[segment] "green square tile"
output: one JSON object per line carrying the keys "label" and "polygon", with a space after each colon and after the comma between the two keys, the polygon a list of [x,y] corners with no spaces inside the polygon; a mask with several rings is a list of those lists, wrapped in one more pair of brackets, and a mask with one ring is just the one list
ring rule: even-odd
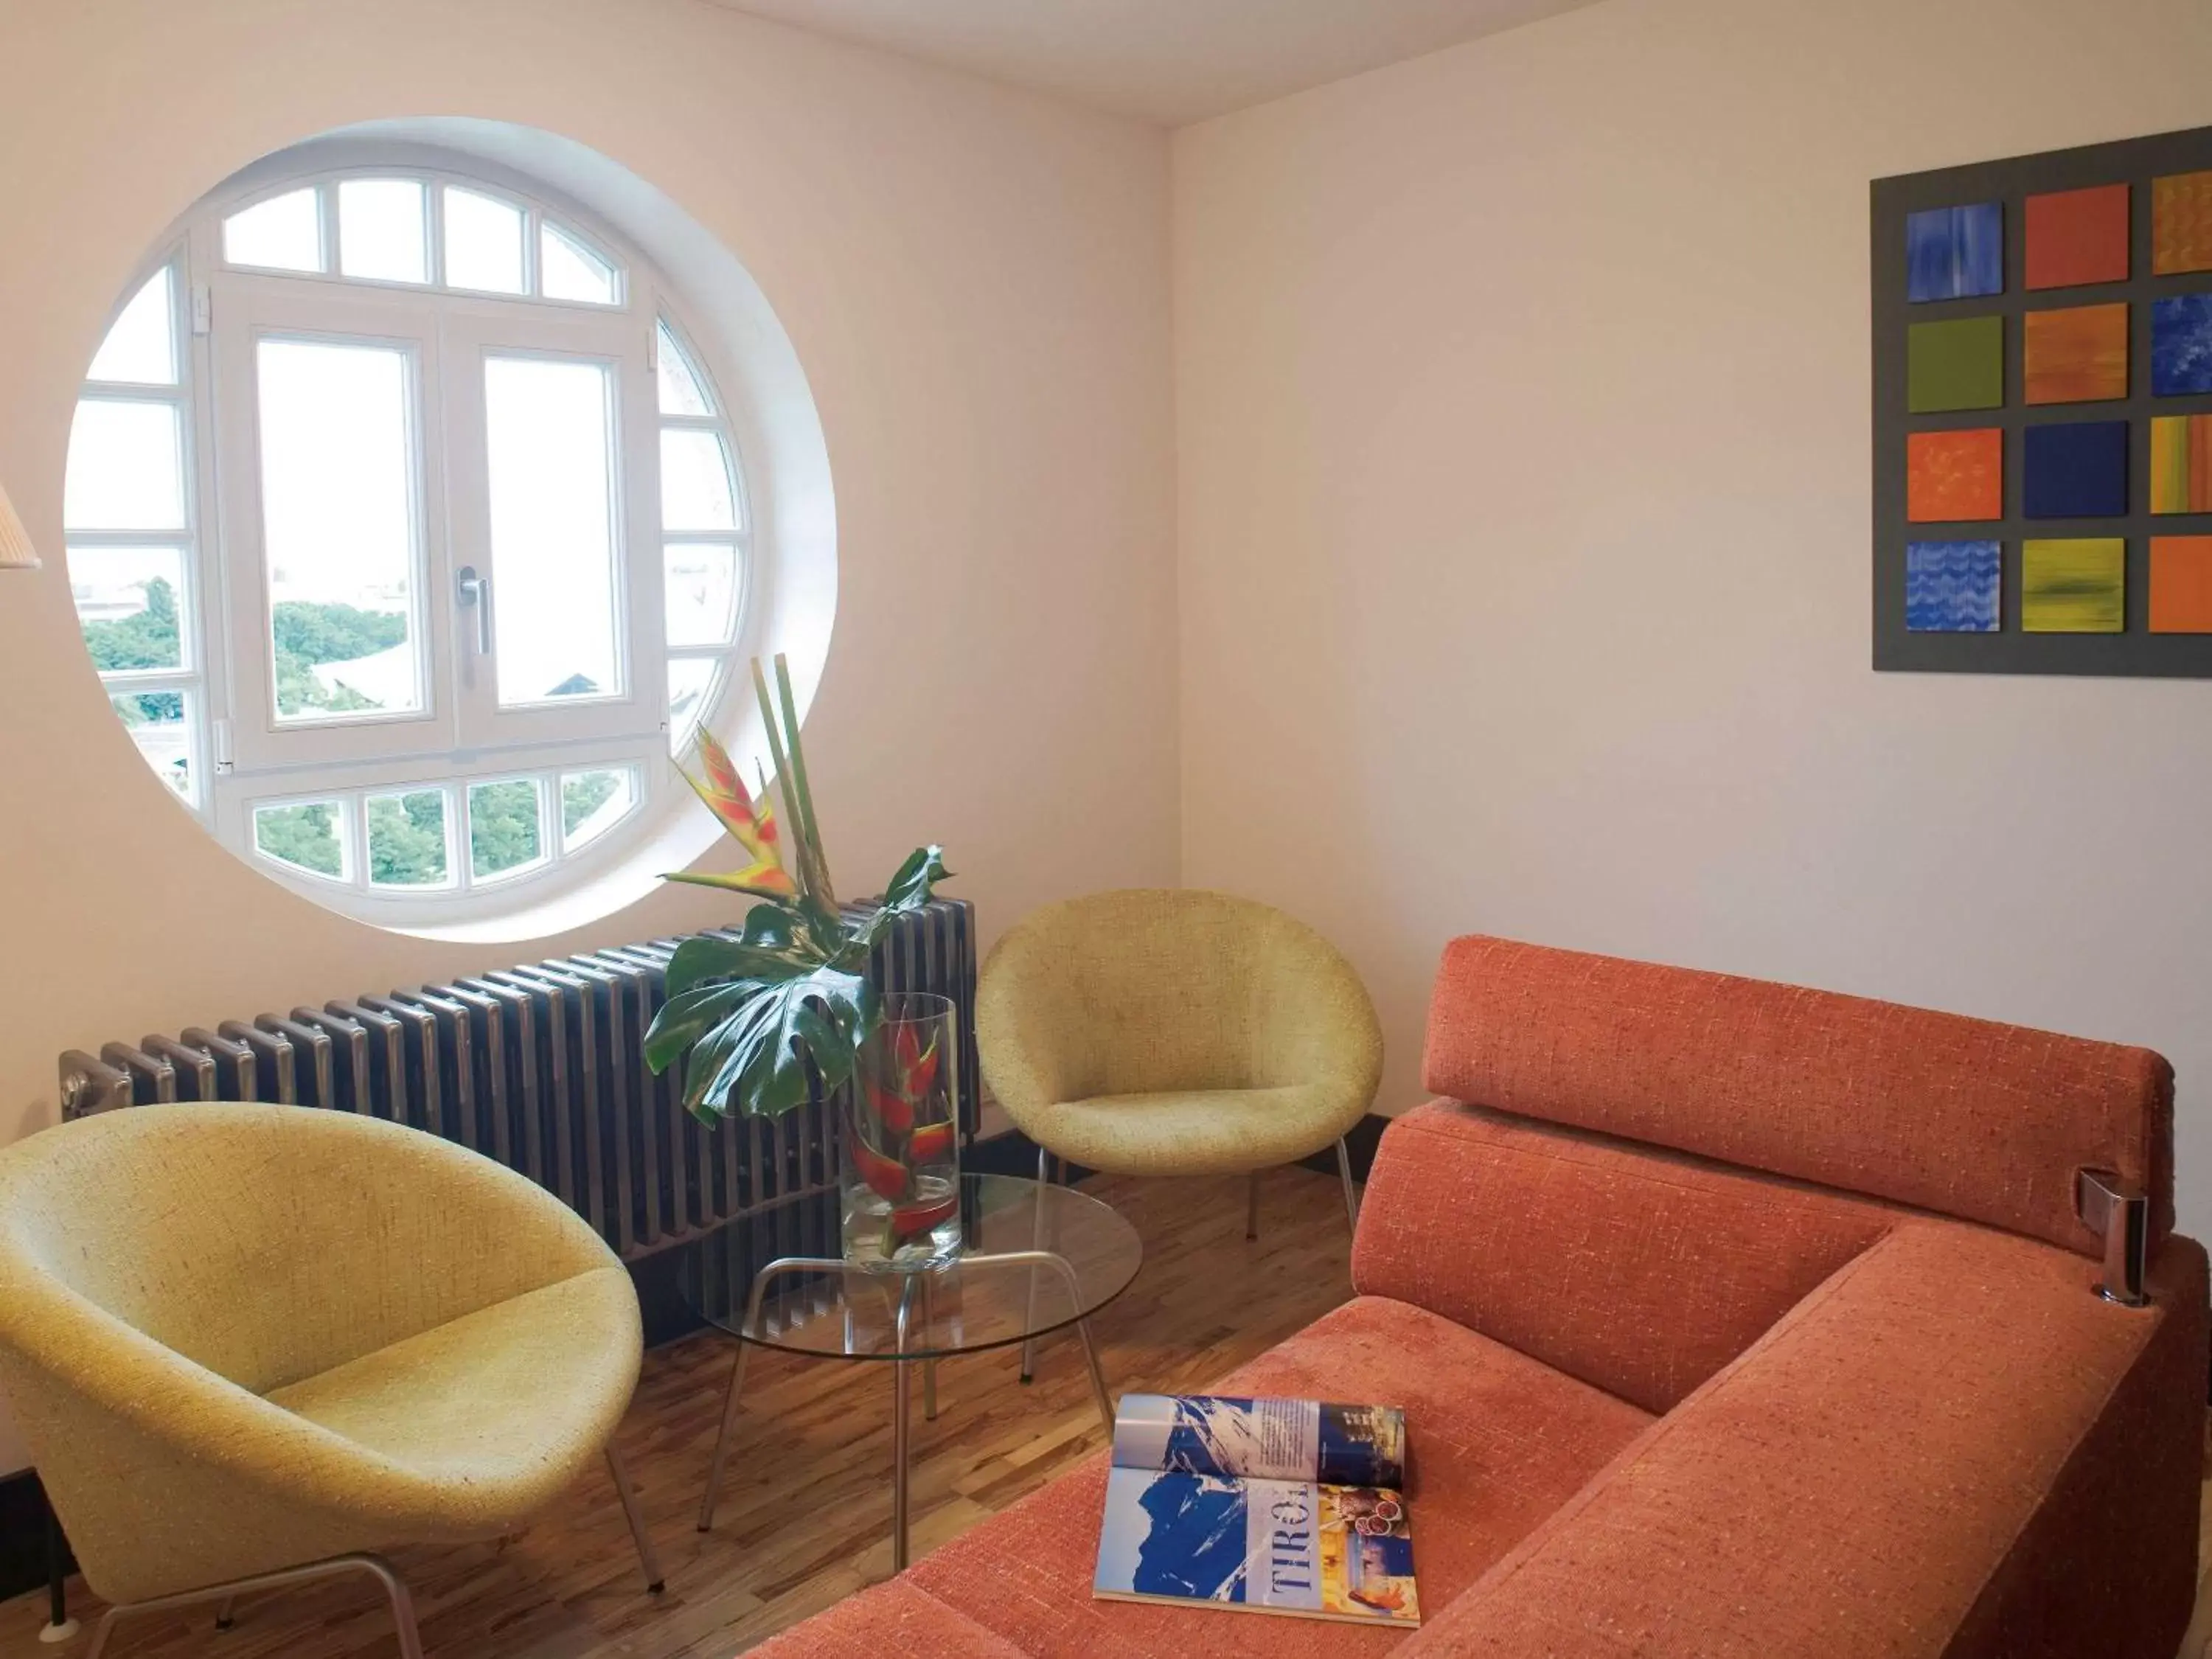
{"label": "green square tile", "polygon": [[2118,633],[2124,630],[2125,540],[2116,538],[2029,539],[2022,543],[2021,624],[2023,631],[2033,633]]}
{"label": "green square tile", "polygon": [[1924,413],[2000,408],[2004,400],[2002,317],[1994,315],[1911,325],[1909,329],[1907,388],[1909,413]]}

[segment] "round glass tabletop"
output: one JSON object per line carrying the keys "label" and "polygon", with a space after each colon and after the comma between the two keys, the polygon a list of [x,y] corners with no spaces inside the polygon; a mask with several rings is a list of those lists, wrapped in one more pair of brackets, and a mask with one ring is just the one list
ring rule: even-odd
{"label": "round glass tabletop", "polygon": [[[860,1270],[815,1257],[785,1258],[793,1265],[769,1274],[755,1312],[750,1304],[756,1274],[774,1265],[747,1247],[744,1223],[732,1223],[685,1249],[678,1267],[678,1287],[685,1303],[706,1322],[749,1343],[796,1352],[860,1359],[927,1359],[1023,1342],[1085,1318],[1111,1301],[1133,1280],[1142,1261],[1142,1245],[1133,1226],[1109,1206],[1078,1190],[1010,1176],[967,1175],[961,1177],[964,1242],[962,1255],[937,1267],[916,1270]],[[823,1199],[834,1213],[836,1194]]]}

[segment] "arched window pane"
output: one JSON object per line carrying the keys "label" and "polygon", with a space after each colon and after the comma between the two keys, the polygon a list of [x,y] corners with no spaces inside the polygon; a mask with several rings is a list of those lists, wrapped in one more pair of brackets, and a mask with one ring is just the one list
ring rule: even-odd
{"label": "arched window pane", "polygon": [[638,802],[636,773],[627,769],[611,769],[564,775],[561,781],[563,847],[572,851],[592,842],[624,818]]}
{"label": "arched window pane", "polygon": [[619,299],[616,273],[611,266],[596,252],[549,222],[541,225],[540,253],[540,288],[546,298],[606,305],[616,304]]}
{"label": "arched window pane", "polygon": [[716,647],[728,643],[736,621],[738,594],[738,549],[731,544],[672,544],[665,549],[664,582],[667,643],[673,647]]}
{"label": "arched window pane", "polygon": [[468,792],[471,875],[477,881],[516,874],[544,860],[546,850],[543,796],[538,781],[521,778],[471,785]]}
{"label": "arched window pane", "polygon": [[452,287],[518,295],[526,291],[524,254],[524,215],[519,208],[501,200],[450,185],[443,191],[445,281]]}
{"label": "arched window pane", "polygon": [[448,795],[442,790],[424,790],[368,797],[366,809],[371,884],[378,886],[433,887],[448,884],[451,878],[451,812]]}
{"label": "arched window pane", "polygon": [[661,485],[664,529],[672,532],[731,530],[738,527],[734,495],[724,447],[717,434],[690,428],[666,428],[661,434]]}
{"label": "arched window pane", "polygon": [[714,412],[693,366],[665,322],[657,328],[658,384],[659,412],[665,416],[707,417]]}
{"label": "arched window pane", "polygon": [[72,532],[183,530],[185,520],[179,410],[169,402],[88,398],[79,403],[72,431],[64,489],[64,525]]}
{"label": "arched window pane", "polygon": [[179,380],[175,346],[173,269],[167,264],[143,286],[115,321],[91,366],[87,378],[97,381],[171,386]]}
{"label": "arched window pane", "polygon": [[350,277],[420,284],[428,280],[424,186],[411,179],[347,179],[337,186],[341,271]]}
{"label": "arched window pane", "polygon": [[336,800],[257,807],[253,815],[254,848],[264,857],[325,878],[342,879],[345,877],[343,805]]}
{"label": "arched window pane", "polygon": [[88,653],[102,675],[183,671],[188,665],[184,550],[175,546],[70,546],[67,556],[72,594]]}
{"label": "arched window pane", "polygon": [[232,264],[314,273],[324,270],[319,191],[308,187],[271,198],[231,216],[224,222],[222,239],[225,261]]}

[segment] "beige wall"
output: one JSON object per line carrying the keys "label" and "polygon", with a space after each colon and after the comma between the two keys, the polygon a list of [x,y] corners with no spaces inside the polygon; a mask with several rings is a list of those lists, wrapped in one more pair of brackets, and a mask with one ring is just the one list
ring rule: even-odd
{"label": "beige wall", "polygon": [[1286,903],[1343,941],[1379,996],[1393,1052],[1385,1101],[1416,1099],[1422,1004],[1440,943],[1471,929],[1767,975],[2156,1045],[2181,1074],[2181,1218],[2202,1236],[2212,1219],[2212,689],[2204,684],[1882,675],[1870,672],[1868,181],[1881,175],[2212,123],[2212,8],[2191,0],[1610,0],[1603,5],[1178,133],[1175,154],[1184,878]]}
{"label": "beige wall", "polygon": [[807,743],[832,857],[848,890],[879,881],[919,839],[942,839],[989,933],[1041,900],[1104,885],[1173,881],[1176,855],[1166,140],[1160,133],[765,25],[692,0],[0,0],[0,474],[49,560],[43,572],[0,579],[0,1140],[52,1121],[58,1050],[665,932],[729,913],[713,895],[671,890],[575,935],[533,945],[443,946],[379,933],[295,900],[231,859],[168,803],[107,711],[75,630],[58,539],[64,447],[76,386],[129,272],[173,216],[243,162],[323,129],[375,118],[459,113],[546,127],[597,148],[659,186],[738,254],[776,308],[809,374],[827,436],[839,502],[841,610]]}

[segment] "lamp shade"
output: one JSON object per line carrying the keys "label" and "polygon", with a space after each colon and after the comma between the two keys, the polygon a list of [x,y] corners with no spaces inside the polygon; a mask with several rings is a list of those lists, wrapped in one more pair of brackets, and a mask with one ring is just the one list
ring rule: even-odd
{"label": "lamp shade", "polygon": [[0,568],[37,568],[40,562],[31,545],[28,535],[12,507],[3,489],[0,489]]}

